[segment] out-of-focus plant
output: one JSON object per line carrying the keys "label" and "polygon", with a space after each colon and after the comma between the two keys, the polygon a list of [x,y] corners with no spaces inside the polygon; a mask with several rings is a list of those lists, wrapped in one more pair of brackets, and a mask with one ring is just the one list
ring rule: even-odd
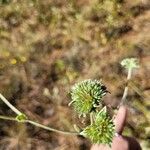
{"label": "out-of-focus plant", "polygon": [[107,24],[107,25],[112,26],[117,26],[119,22],[120,18],[120,14],[122,6],[122,1],[114,0],[99,0],[94,2],[96,3],[93,6],[93,7],[92,11],[98,13],[96,12],[100,12],[104,18],[104,19]]}
{"label": "out-of-focus plant", "polygon": [[9,50],[5,49],[2,49],[0,54],[0,58],[2,61],[2,63],[0,65],[0,69],[2,69],[9,66],[13,65],[22,64],[26,62],[28,58],[28,53],[30,52],[25,52],[19,51],[21,52],[17,52],[14,50],[13,52]]}
{"label": "out-of-focus plant", "polygon": [[[89,124],[86,124],[86,126],[82,128],[77,128],[77,126],[75,127],[76,131],[72,132],[67,131],[63,131],[46,126],[31,120],[29,120],[27,116],[16,108],[1,94],[0,95],[0,99],[12,110],[16,113],[16,117],[0,116],[0,119],[9,120],[15,121],[23,123],[28,123],[33,125],[47,130],[56,132],[58,133],[76,135],[80,135],[90,139],[93,143],[101,144],[105,144],[111,146],[112,141],[114,136],[115,136],[115,126],[112,118],[107,110],[107,106],[104,105],[103,101],[103,97],[108,93],[107,88],[100,82],[101,81],[88,79],[88,80],[83,81],[76,84],[72,87],[71,92],[71,101],[69,105],[73,105],[73,107],[79,116],[80,120],[82,116],[83,117],[87,119],[89,118],[90,122]],[[138,60],[135,58],[127,58],[122,61],[121,64],[124,68],[128,70],[127,82],[131,79],[132,70],[139,67]],[[128,84],[125,88],[121,102],[122,106],[125,102],[128,92]]]}
{"label": "out-of-focus plant", "polygon": [[11,2],[11,0],[0,0],[0,4],[6,4]]}

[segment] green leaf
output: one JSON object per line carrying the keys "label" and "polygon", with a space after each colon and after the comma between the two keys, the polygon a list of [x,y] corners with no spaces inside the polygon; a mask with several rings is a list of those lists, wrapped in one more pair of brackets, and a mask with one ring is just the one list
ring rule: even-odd
{"label": "green leaf", "polygon": [[25,122],[23,121],[27,120],[27,116],[25,114],[21,114],[16,116],[16,120],[19,122]]}

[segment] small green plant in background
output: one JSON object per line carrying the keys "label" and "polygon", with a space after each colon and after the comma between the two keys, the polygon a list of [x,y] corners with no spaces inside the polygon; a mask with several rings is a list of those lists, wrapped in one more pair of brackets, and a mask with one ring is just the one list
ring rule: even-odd
{"label": "small green plant in background", "polygon": [[[0,95],[0,99],[12,110],[16,113],[16,117],[12,117],[4,116],[0,115],[0,119],[16,121],[20,123],[28,123],[41,128],[59,133],[65,134],[76,135],[80,135],[85,137],[91,140],[92,143],[111,145],[113,138],[115,135],[115,126],[112,117],[107,110],[107,106],[105,106],[103,102],[103,98],[108,92],[106,87],[100,82],[101,81],[88,79],[89,80],[82,81],[74,85],[71,90],[71,101],[69,105],[73,106],[74,110],[78,114],[79,118],[83,117],[90,120],[89,124],[88,124],[84,127],[77,130],[73,132],[65,131],[61,131],[41,124],[31,120],[23,113],[21,112],[11,104],[9,102],[1,93]],[[135,58],[127,58],[122,61],[121,64],[128,72],[127,79],[127,83],[131,78],[132,70],[139,67],[138,60]],[[128,92],[128,83],[124,91],[123,96],[120,103],[121,105],[126,103],[126,99]]]}

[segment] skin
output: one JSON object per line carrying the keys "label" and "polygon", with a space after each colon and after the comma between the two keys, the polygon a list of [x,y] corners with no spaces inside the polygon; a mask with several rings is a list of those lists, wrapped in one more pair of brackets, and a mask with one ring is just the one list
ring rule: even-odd
{"label": "skin", "polygon": [[127,114],[127,107],[125,106],[121,106],[119,109],[114,121],[115,125],[115,129],[116,131],[119,135],[120,136],[115,136],[113,139],[112,146],[111,148],[107,146],[101,144],[101,145],[96,144],[91,147],[91,150],[141,150],[140,144],[139,144],[135,138],[131,137],[123,136],[122,133],[123,130],[125,125]]}

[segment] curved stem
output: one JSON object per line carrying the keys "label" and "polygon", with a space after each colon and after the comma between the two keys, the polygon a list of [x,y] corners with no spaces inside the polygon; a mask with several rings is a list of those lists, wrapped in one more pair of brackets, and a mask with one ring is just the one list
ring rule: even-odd
{"label": "curved stem", "polygon": [[57,129],[52,128],[41,124],[33,121],[31,120],[25,120],[25,122],[33,125],[44,129],[47,130],[59,133],[69,135],[80,135],[78,134],[80,133],[76,132],[62,131]]}
{"label": "curved stem", "polygon": [[[31,124],[40,128],[42,128],[46,130],[52,131],[58,133],[69,135],[80,135],[78,134],[80,133],[76,132],[62,131],[57,129],[52,128],[41,124],[31,120],[25,120],[21,122],[18,123],[27,123]],[[18,122],[18,120],[16,120],[16,118],[5,116],[0,115],[0,119],[12,121],[14,121]]]}
{"label": "curved stem", "polygon": [[[20,123],[28,123],[33,125],[44,129],[47,130],[63,134],[74,135],[80,135],[78,134],[80,133],[76,132],[63,131],[56,129],[52,128],[41,124],[34,121],[23,118],[25,119],[20,121],[22,122]],[[22,115],[22,113],[10,103],[9,102],[0,92],[0,98],[9,108],[10,106],[10,109],[14,111],[17,115]],[[0,119],[7,120],[15,121],[19,122],[21,122],[16,119],[18,118],[16,118],[5,116],[0,115]]]}
{"label": "curved stem", "polygon": [[19,115],[23,114],[11,104],[0,92],[0,99],[13,111],[18,115]]}

